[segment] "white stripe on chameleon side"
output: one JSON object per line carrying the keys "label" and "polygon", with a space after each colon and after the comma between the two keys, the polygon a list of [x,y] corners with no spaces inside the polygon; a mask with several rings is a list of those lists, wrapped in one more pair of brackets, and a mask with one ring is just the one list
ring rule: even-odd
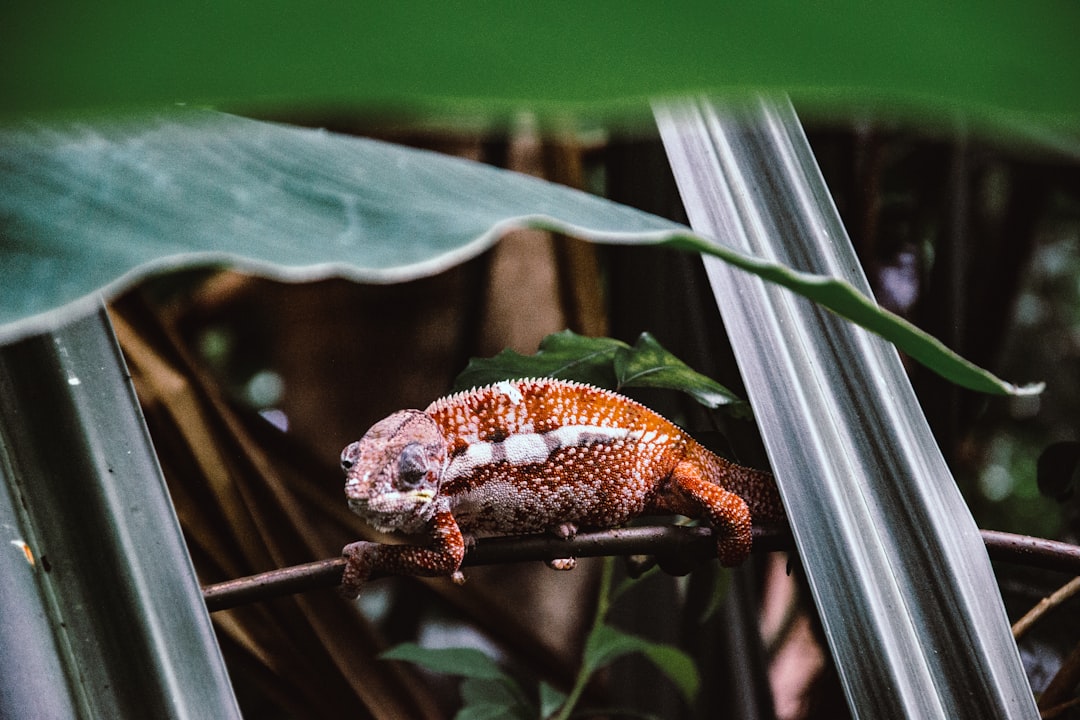
{"label": "white stripe on chameleon side", "polygon": [[[510,436],[500,443],[494,443],[494,445],[500,445],[503,451],[502,456],[508,462],[515,465],[541,463],[546,461],[555,448],[549,447],[548,439],[549,434],[518,434]],[[497,447],[493,453],[495,457],[500,457]]]}
{"label": "white stripe on chameleon side", "polygon": [[[442,482],[473,474],[479,467],[498,462],[507,462],[513,465],[539,464],[547,461],[553,453],[562,448],[573,447],[585,447],[599,443],[608,443],[620,440],[651,442],[657,438],[654,431],[628,430],[623,428],[583,425],[567,425],[545,433],[524,433],[513,435],[499,442],[479,442],[470,444],[464,451],[450,461],[443,475]],[[660,441],[666,441],[666,436],[661,436]]]}
{"label": "white stripe on chameleon side", "polygon": [[556,440],[556,448],[576,446],[585,446],[600,442],[608,442],[620,439],[637,440],[641,435],[641,431],[629,431],[623,428],[582,425],[566,425],[545,434]]}

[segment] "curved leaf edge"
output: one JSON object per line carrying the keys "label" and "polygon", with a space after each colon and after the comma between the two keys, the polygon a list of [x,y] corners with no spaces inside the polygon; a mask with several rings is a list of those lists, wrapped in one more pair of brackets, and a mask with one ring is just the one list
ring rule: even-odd
{"label": "curved leaf edge", "polygon": [[798,271],[770,261],[737,252],[687,229],[628,232],[595,230],[577,226],[546,215],[526,215],[500,220],[479,236],[451,250],[413,264],[377,269],[363,268],[343,263],[324,263],[301,266],[284,266],[230,253],[196,253],[166,256],[134,267],[99,290],[51,310],[0,326],[0,344],[7,344],[29,336],[54,329],[97,310],[102,296],[113,298],[147,278],[182,269],[225,267],[282,282],[295,283],[337,278],[372,284],[393,284],[435,275],[482,254],[511,231],[530,229],[547,230],[598,244],[621,245],[653,245],[703,253],[799,294],[888,341],[920,363],[956,385],[987,394],[1021,396],[1042,393],[1045,383],[1012,384],[960,356],[942,343],[903,318],[883,308],[848,283],[837,278]]}
{"label": "curved leaf edge", "polygon": [[529,217],[530,227],[544,229],[601,244],[650,244],[697,252],[714,257],[772,283],[786,288],[822,306],[849,321],[890,342],[913,359],[956,385],[986,394],[1021,396],[1040,394],[1045,388],[1045,382],[1017,385],[1006,381],[966,359],[907,320],[883,308],[849,283],[834,277],[794,270],[784,265],[741,253],[689,231],[657,231],[628,234],[597,232],[569,225],[543,217]]}

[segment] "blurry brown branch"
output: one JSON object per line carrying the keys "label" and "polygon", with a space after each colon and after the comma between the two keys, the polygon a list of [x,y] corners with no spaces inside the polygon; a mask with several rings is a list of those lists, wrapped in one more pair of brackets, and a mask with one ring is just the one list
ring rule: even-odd
{"label": "blurry brown branch", "polygon": [[[544,534],[480,539],[464,558],[463,567],[578,557],[645,555],[674,556],[707,559],[714,549],[711,531],[706,527],[653,526],[580,533],[571,541]],[[213,612],[275,597],[339,585],[344,565],[343,558],[333,558],[276,570],[206,586],[202,589],[208,609]],[[1080,575],[1080,546],[1059,542],[983,529],[982,535],[991,559]],[[772,532],[754,528],[754,550],[758,553],[793,549],[793,541],[789,531]]]}

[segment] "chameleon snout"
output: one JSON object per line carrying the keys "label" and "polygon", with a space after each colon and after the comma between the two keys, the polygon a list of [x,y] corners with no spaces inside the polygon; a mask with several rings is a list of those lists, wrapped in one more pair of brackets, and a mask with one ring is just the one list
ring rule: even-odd
{"label": "chameleon snout", "polygon": [[369,493],[365,490],[370,488],[369,478],[367,477],[368,473],[365,473],[365,477],[361,478],[359,475],[347,477],[345,485],[345,494],[350,501],[355,500],[368,500]]}

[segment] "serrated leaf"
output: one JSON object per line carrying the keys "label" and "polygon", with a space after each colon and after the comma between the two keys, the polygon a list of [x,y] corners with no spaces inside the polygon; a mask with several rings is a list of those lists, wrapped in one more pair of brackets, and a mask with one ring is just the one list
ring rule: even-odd
{"label": "serrated leaf", "polygon": [[649,332],[643,332],[632,348],[624,347],[617,351],[613,361],[615,374],[620,388],[633,387],[647,387],[679,390],[690,395],[703,405],[712,409],[742,401],[738,396],[716,381],[694,370],[666,349]]}
{"label": "serrated leaf", "polygon": [[617,339],[587,337],[565,330],[547,336],[542,340],[536,354],[524,355],[507,349],[491,358],[475,358],[470,360],[466,368],[455,380],[455,390],[464,390],[504,380],[531,377],[547,377],[574,380],[613,390],[618,388],[612,361],[619,350],[630,347]]}
{"label": "serrated leaf", "polygon": [[508,678],[492,659],[482,652],[473,648],[425,648],[413,643],[402,643],[380,654],[380,659],[409,662],[419,665],[432,672],[488,680],[503,680]]}
{"label": "serrated leaf", "polygon": [[473,358],[455,381],[454,390],[459,391],[510,379],[533,377],[549,377],[574,380],[613,390],[621,390],[628,387],[646,387],[676,390],[686,393],[705,406],[714,409],[724,406],[744,406],[743,401],[721,384],[695,371],[666,349],[649,332],[642,333],[633,347],[615,339],[587,337],[566,330],[546,336],[541,342],[536,354],[526,356],[507,349],[491,358]]}

